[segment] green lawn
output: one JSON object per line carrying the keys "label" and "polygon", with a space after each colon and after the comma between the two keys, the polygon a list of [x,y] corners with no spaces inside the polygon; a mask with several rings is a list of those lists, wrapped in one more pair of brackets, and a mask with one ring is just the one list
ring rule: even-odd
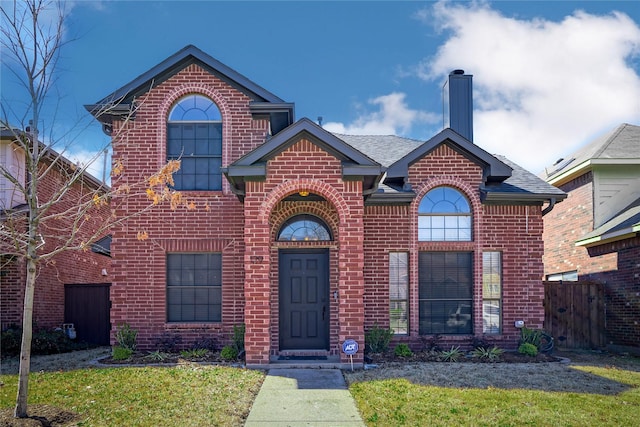
{"label": "green lawn", "polygon": [[[29,405],[48,404],[79,414],[85,418],[79,426],[148,426],[171,425],[187,426],[242,425],[264,378],[264,372],[226,367],[200,366],[187,365],[168,368],[149,367],[141,368],[84,369],[65,372],[48,372],[32,373],[30,379]],[[2,375],[0,381],[4,386],[0,387],[0,409],[11,408],[15,405],[17,375]]]}
{"label": "green lawn", "polygon": [[485,426],[623,426],[638,425],[640,410],[640,372],[608,367],[576,366],[579,370],[624,384],[630,387],[621,393],[612,395],[570,392],[555,392],[538,390],[489,388],[485,389],[440,387],[414,384],[407,378],[367,381],[353,383],[350,388],[365,422],[368,426],[415,426],[420,425],[441,426],[462,425]]}

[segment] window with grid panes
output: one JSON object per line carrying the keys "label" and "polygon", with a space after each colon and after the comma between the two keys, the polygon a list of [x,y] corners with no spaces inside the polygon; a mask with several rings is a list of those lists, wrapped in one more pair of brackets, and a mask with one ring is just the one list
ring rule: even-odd
{"label": "window with grid panes", "polygon": [[219,109],[212,101],[202,95],[189,95],[179,100],[169,113],[167,136],[167,160],[180,159],[181,167],[173,176],[176,190],[198,190],[202,191],[221,190],[222,186],[222,121]]}
{"label": "window with grid panes", "polygon": [[419,334],[471,334],[473,330],[473,310],[472,301],[473,287],[472,252],[419,252]]}
{"label": "window with grid panes", "polygon": [[482,314],[483,322],[483,333],[488,334],[497,334],[501,333],[502,319],[501,313],[502,279],[501,252],[483,252],[482,278],[483,284],[483,310]]}
{"label": "window with grid panes", "polygon": [[389,309],[390,323],[390,328],[397,334],[408,334],[408,289],[409,285],[408,276],[408,253],[404,252],[389,252],[389,297],[390,305]]}
{"label": "window with grid panes", "polygon": [[463,194],[454,188],[445,186],[441,186],[430,190],[422,199],[418,208],[418,241],[471,241],[472,237],[471,231],[472,217],[469,202]]}
{"label": "window with grid panes", "polygon": [[167,322],[221,322],[221,297],[222,277],[221,254],[217,253],[173,253],[167,255]]}

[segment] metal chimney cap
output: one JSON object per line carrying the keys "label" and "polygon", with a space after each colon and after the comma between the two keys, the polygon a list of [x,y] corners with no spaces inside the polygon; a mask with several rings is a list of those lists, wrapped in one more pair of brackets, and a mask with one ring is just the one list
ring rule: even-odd
{"label": "metal chimney cap", "polygon": [[455,69],[457,70],[453,70],[450,74],[451,75],[464,75],[465,71],[461,69]]}

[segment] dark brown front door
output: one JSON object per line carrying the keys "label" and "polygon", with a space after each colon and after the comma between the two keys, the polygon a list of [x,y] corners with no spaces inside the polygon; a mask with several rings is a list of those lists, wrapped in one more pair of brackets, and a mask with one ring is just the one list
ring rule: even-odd
{"label": "dark brown front door", "polygon": [[279,255],[279,294],[280,346],[280,350],[309,349],[329,349],[329,287],[328,250],[319,250],[315,251],[281,251]]}

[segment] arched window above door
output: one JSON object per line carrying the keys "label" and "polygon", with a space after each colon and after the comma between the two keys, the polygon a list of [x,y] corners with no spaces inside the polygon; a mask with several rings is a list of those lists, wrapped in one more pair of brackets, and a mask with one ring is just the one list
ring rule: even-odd
{"label": "arched window above door", "polygon": [[280,229],[277,238],[278,241],[331,241],[332,238],[329,227],[319,218],[312,215],[305,214],[292,217],[285,221]]}

